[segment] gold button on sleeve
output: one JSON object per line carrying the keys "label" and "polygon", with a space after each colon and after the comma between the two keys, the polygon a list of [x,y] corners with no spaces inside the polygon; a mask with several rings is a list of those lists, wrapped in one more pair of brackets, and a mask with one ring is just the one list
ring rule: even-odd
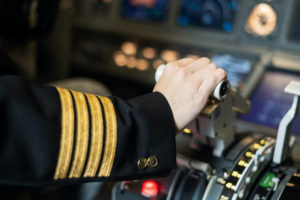
{"label": "gold button on sleeve", "polygon": [[139,159],[137,163],[137,166],[141,169],[143,169],[147,167],[147,159],[143,157]]}
{"label": "gold button on sleeve", "polygon": [[147,161],[147,165],[152,168],[154,168],[158,166],[158,158],[155,156],[150,156]]}

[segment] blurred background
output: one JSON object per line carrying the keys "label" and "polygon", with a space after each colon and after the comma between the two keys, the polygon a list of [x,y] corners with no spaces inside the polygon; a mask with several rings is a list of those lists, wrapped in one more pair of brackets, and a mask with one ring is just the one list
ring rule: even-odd
{"label": "blurred background", "polygon": [[[298,23],[300,19],[300,1],[296,0],[115,0],[70,0],[50,1],[44,7],[45,11],[54,8],[52,13],[43,18],[42,11],[37,12],[38,0],[23,1],[28,11],[26,13],[27,21],[31,27],[38,23],[37,28],[42,21],[48,25],[48,30],[22,40],[16,37],[8,41],[1,38],[1,60],[3,68],[1,74],[17,74],[40,83],[50,83],[84,90],[85,83],[90,90],[106,95],[114,95],[126,99],[152,91],[155,71],[159,65],[186,57],[210,57],[214,63],[226,70],[231,83],[244,97],[249,98],[252,104],[252,111],[247,116],[239,116],[235,124],[237,129],[261,133],[268,135],[275,136],[280,120],[289,108],[292,101],[292,96],[284,93],[283,89],[290,80],[300,80],[300,27]],[[1,191],[5,194],[10,195],[10,199],[93,199],[97,197],[101,189],[100,183],[62,187],[54,187],[38,189],[2,187]],[[300,146],[300,123],[293,127],[292,131],[296,138],[296,147],[293,154],[296,155]],[[300,156],[293,156],[299,161]]]}

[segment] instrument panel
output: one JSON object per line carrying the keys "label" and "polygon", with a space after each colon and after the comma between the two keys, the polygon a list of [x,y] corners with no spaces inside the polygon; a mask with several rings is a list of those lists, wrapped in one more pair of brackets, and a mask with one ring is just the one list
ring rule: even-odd
{"label": "instrument panel", "polygon": [[[203,0],[124,0],[98,0],[93,2],[77,0],[78,11],[74,21],[74,29],[75,35],[82,35],[73,39],[74,51],[73,63],[77,66],[88,65],[90,69],[102,73],[121,75],[125,78],[141,81],[147,84],[154,84],[153,78],[154,70],[161,64],[185,57],[228,55],[233,57],[250,59],[252,64],[245,69],[239,69],[234,66],[226,69],[230,72],[236,70],[244,71],[242,77],[232,80],[233,85],[248,85],[243,82],[255,70],[257,62],[266,54],[271,54],[268,62],[272,62],[272,50],[277,49],[292,49],[300,52],[300,46],[294,45],[281,35],[287,33],[282,31],[283,21],[289,18],[283,16],[293,12],[294,0],[278,1]],[[104,60],[100,58],[92,65],[89,54],[100,55],[105,53]],[[135,49],[136,52],[132,54],[124,52],[124,43],[127,48]],[[115,41],[104,47],[99,43],[104,43],[114,37]],[[95,46],[87,51],[87,46]],[[92,39],[89,34],[96,35]],[[80,34],[84,30],[87,34]],[[78,62],[78,57],[83,58]],[[100,41],[96,45],[94,41]],[[252,61],[253,56],[256,62]],[[111,52],[108,56],[106,52]],[[235,75],[240,74],[238,71]],[[220,63],[214,58],[216,62]]]}
{"label": "instrument panel", "polygon": [[235,17],[238,10],[239,4],[239,0],[182,0],[179,13],[177,20],[178,24],[183,27],[194,27],[211,29],[224,31],[227,32],[232,32],[234,28]]}
{"label": "instrument panel", "polygon": [[[211,58],[213,62],[227,71],[229,79],[233,87],[239,90],[245,97],[249,97],[252,92],[260,83],[268,66],[281,67],[288,71],[293,62],[293,70],[300,71],[296,64],[300,62],[298,54],[300,50],[300,45],[296,45],[296,41],[290,41],[288,36],[292,34],[287,31],[297,32],[295,27],[287,28],[293,16],[297,17],[295,6],[299,4],[294,0],[281,1],[271,0],[248,1],[234,0],[152,0],[105,0],[89,1],[77,0],[78,11],[74,19],[74,29],[72,66],[83,70],[87,69],[93,72],[122,79],[134,81],[138,83],[152,86],[155,82],[153,77],[158,66],[181,58],[190,57],[196,58],[205,56]],[[290,55],[290,51],[294,54],[287,60],[285,55]],[[280,66],[274,63],[280,61]],[[260,124],[256,120],[254,124]],[[269,127],[274,128],[275,124]]]}
{"label": "instrument panel", "polygon": [[153,21],[157,22],[162,21],[166,18],[167,12],[167,8],[169,1],[170,0],[124,0],[122,3],[121,14],[122,12],[122,17],[132,20],[138,20]]}

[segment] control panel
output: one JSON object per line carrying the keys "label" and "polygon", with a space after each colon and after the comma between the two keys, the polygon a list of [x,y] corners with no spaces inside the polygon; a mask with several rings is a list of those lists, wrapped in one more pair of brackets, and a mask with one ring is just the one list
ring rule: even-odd
{"label": "control panel", "polygon": [[[293,160],[299,161],[300,143],[300,130],[299,123],[294,123],[289,127],[279,124],[289,124],[281,121],[294,103],[293,95],[285,93],[284,89],[291,80],[300,81],[300,29],[298,25],[300,17],[298,10],[300,4],[298,0],[253,0],[249,1],[237,0],[95,0],[75,0],[76,12],[74,18],[73,36],[72,67],[82,71],[86,70],[109,77],[136,82],[138,84],[151,86],[155,84],[154,74],[158,67],[172,61],[188,57],[196,58],[207,57],[220,67],[226,70],[233,91],[227,99],[219,101],[207,109],[177,138],[177,158],[178,168],[165,178],[119,182],[114,184],[112,190],[112,199],[117,200],[129,199],[176,200],[186,199],[229,200],[243,199],[260,200],[299,199],[300,175]],[[283,130],[291,130],[292,135],[276,141],[276,136]],[[237,98],[240,96],[250,100],[251,108],[247,115],[240,110],[250,105]],[[283,153],[278,158],[274,159],[274,151]],[[299,115],[294,120],[299,121]],[[231,116],[235,117],[231,122]]]}
{"label": "control panel", "polygon": [[[115,200],[132,199],[159,199],[174,200],[181,199],[192,200],[196,199],[211,200],[239,200],[248,199],[255,200],[259,199],[270,200],[275,200],[284,199],[292,197],[299,198],[295,191],[298,186],[299,176],[296,168],[290,166],[290,150],[293,145],[289,127],[295,118],[299,106],[300,82],[292,81],[285,87],[284,91],[294,95],[294,100],[290,109],[281,120],[278,132],[277,138],[267,137],[257,134],[252,133],[250,134],[232,133],[236,137],[231,141],[229,141],[230,145],[225,146],[225,150],[220,154],[215,153],[216,147],[211,143],[204,143],[208,146],[184,146],[185,150],[193,148],[193,151],[178,151],[177,158],[178,168],[173,171],[167,178],[162,178],[138,181],[122,182],[115,184],[113,191],[113,195]],[[214,139],[229,140],[218,135],[207,135],[208,130],[205,132],[201,132],[202,137],[208,137],[208,141]],[[228,94],[223,100],[231,98],[233,103],[239,97]],[[195,129],[191,129],[191,132],[185,132],[193,135],[198,134]],[[217,107],[230,106],[231,104],[226,104],[218,103]],[[223,123],[216,119],[207,117],[211,121],[215,121],[215,123]],[[212,132],[216,132],[215,128],[211,128]],[[206,147],[213,147],[213,151]],[[226,135],[230,138],[230,133]],[[219,112],[223,112],[222,108]],[[199,143],[201,139],[197,139]]]}

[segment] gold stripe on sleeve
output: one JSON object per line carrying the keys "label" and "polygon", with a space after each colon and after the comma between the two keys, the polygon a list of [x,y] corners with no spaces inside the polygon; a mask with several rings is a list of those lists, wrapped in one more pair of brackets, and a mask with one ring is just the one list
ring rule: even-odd
{"label": "gold stripe on sleeve", "polygon": [[85,171],[83,176],[86,177],[93,177],[96,175],[100,160],[101,159],[103,142],[103,122],[101,106],[99,101],[97,97],[93,95],[87,94],[88,101],[90,108],[92,120],[92,121],[91,144],[89,157]]}
{"label": "gold stripe on sleeve", "polygon": [[84,94],[80,93],[81,92],[72,91],[76,105],[77,123],[75,152],[70,173],[69,174],[69,178],[78,178],[81,176],[84,166],[85,163],[88,146],[89,134],[89,116],[86,102]]}
{"label": "gold stripe on sleeve", "polygon": [[106,131],[105,148],[103,157],[103,161],[102,161],[100,170],[98,176],[101,177],[106,177],[110,176],[110,175],[115,157],[116,148],[117,144],[117,121],[114,107],[110,99],[109,99],[105,97],[100,97],[102,104],[103,104],[106,122]]}
{"label": "gold stripe on sleeve", "polygon": [[60,88],[56,88],[59,94],[61,103],[62,122],[61,120],[61,133],[60,146],[58,158],[54,179],[61,179],[66,178],[69,169],[73,146],[74,134],[74,111],[72,99],[70,92],[68,90]]}

